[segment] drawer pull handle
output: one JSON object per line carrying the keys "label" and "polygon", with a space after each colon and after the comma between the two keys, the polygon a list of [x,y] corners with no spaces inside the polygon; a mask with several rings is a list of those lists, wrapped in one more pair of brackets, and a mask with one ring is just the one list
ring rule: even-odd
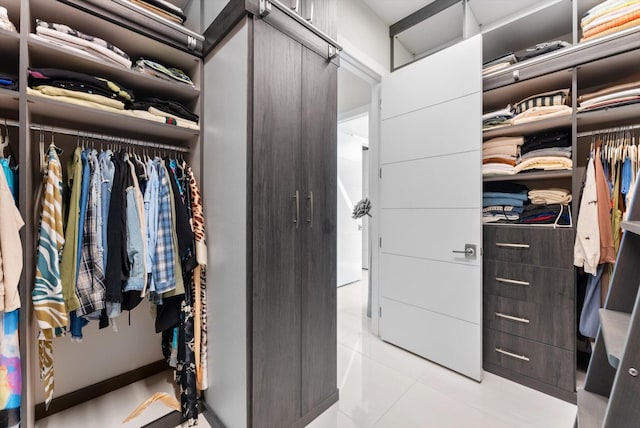
{"label": "drawer pull handle", "polygon": [[521,323],[528,324],[530,323],[530,319],[522,318],[504,314],[499,312],[494,312],[497,317],[517,322]]}
{"label": "drawer pull handle", "polygon": [[528,244],[524,244],[516,243],[518,244],[508,243],[498,243],[494,244],[498,247],[513,248],[521,248],[526,249],[530,248],[530,245]]}
{"label": "drawer pull handle", "polygon": [[529,282],[516,280],[503,278],[499,277],[496,277],[495,280],[499,282],[510,284],[525,286],[529,286],[530,284]]}
{"label": "drawer pull handle", "polygon": [[495,348],[495,351],[501,354],[520,360],[528,362],[530,361],[530,358],[529,358],[524,355],[518,355],[504,350],[500,348]]}

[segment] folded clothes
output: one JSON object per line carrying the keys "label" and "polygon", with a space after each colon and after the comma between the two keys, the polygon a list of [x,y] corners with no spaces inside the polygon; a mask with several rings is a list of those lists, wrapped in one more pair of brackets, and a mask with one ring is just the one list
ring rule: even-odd
{"label": "folded clothes", "polygon": [[551,188],[547,189],[533,189],[528,192],[528,196],[533,204],[567,204],[571,202],[572,198],[570,190],[558,188]]}
{"label": "folded clothes", "polygon": [[55,81],[57,82],[64,81],[76,82],[90,85],[94,88],[102,90],[106,93],[113,94],[115,98],[119,98],[124,102],[132,101],[134,98],[133,92],[114,82],[104,79],[82,73],[72,71],[50,68],[31,68],[29,71],[29,86],[46,85],[50,85],[50,82]]}
{"label": "folded clothes", "polygon": [[577,109],[581,112],[588,111],[592,111],[600,109],[604,109],[612,107],[619,107],[627,105],[636,104],[640,101],[640,96],[631,96],[627,97],[624,97],[612,99],[595,104],[583,107],[582,106]]}
{"label": "folded clothes", "polygon": [[123,111],[125,106],[123,102],[116,99],[106,97],[98,94],[94,94],[86,92],[78,91],[51,86],[43,85],[35,86],[32,88],[46,95],[53,96],[62,96],[80,99],[89,101],[111,107]]}
{"label": "folded clothes", "polygon": [[162,7],[158,6],[157,0],[154,2],[151,0],[128,0],[132,3],[152,13],[176,23],[182,24],[186,21],[186,16],[182,13],[176,12],[167,8]]}
{"label": "folded clothes", "polygon": [[17,76],[10,74],[0,72],[0,86],[5,89],[13,90],[17,90],[18,88],[18,81]]}
{"label": "folded clothes", "polygon": [[635,97],[640,96],[640,84],[638,87],[619,91],[596,97],[584,101],[580,103],[580,107],[588,107],[588,106],[615,99],[629,97]]}
{"label": "folded clothes", "polygon": [[[517,199],[523,201],[528,201],[528,196],[527,191],[515,192],[496,192],[485,191],[483,194],[483,198],[508,198]],[[504,205],[506,204],[501,204]]]}
{"label": "folded clothes", "polygon": [[485,164],[503,164],[512,166],[512,167],[516,165],[516,158],[514,157],[509,157],[508,159],[504,157],[495,156],[493,157],[483,158],[482,163]]}
{"label": "folded clothes", "polygon": [[42,36],[47,37],[80,49],[87,50],[96,55],[109,61],[114,62],[130,69],[132,63],[128,55],[120,49],[102,39],[89,35],[85,34],[65,25],[54,23],[50,23],[37,19],[36,33]]}
{"label": "folded clothes", "polygon": [[522,145],[524,142],[524,137],[520,136],[516,137],[499,137],[488,140],[483,142],[482,146],[483,150],[486,149],[498,147],[509,146],[515,145],[518,146]]}
{"label": "folded clothes", "polygon": [[571,147],[570,131],[565,129],[557,131],[553,131],[541,133],[526,137],[524,143],[521,147],[521,154],[523,155],[536,150],[554,148]]}
{"label": "folded clothes", "polygon": [[550,156],[546,157],[539,157],[528,159],[516,165],[514,169],[516,173],[524,171],[536,169],[545,170],[571,170],[573,165],[572,160],[564,157],[557,157]]}
{"label": "folded clothes", "polygon": [[571,44],[567,42],[559,40],[555,40],[537,44],[533,46],[520,51],[515,52],[516,59],[520,62],[543,55],[563,48],[571,46]]}
{"label": "folded clothes", "polygon": [[495,206],[491,206],[483,207],[483,213],[518,213],[518,214],[523,212],[524,211],[524,207],[519,207],[508,205],[497,205]]}
{"label": "folded clothes", "polygon": [[541,93],[530,96],[516,103],[513,109],[514,114],[517,115],[535,107],[544,107],[566,105],[569,100],[569,89],[561,89],[557,90]]}
{"label": "folded clothes", "polygon": [[495,111],[483,114],[482,119],[484,121],[492,118],[499,117],[509,117],[507,118],[513,117],[513,113],[510,105],[507,105],[505,108]]}
{"label": "folded clothes", "polygon": [[157,98],[142,98],[144,99],[139,99],[134,102],[130,103],[129,108],[133,110],[140,110],[147,111],[152,107],[165,113],[190,121],[197,123],[199,120],[199,116],[191,112],[184,106],[178,102],[162,100]]}
{"label": "folded clothes", "polygon": [[533,150],[524,154],[520,156],[520,161],[522,161],[534,157],[554,156],[572,158],[572,147],[551,147],[553,148],[548,148]]}
{"label": "folded clothes", "polygon": [[16,28],[9,18],[7,9],[4,7],[0,7],[0,29],[1,29],[12,32],[17,32]]}
{"label": "folded clothes", "polygon": [[194,84],[190,77],[188,76],[180,69],[167,67],[157,62],[143,58],[139,58],[136,62],[134,69],[135,70],[161,78],[172,81],[178,81],[193,86]]}
{"label": "folded clothes", "polygon": [[528,192],[528,188],[526,185],[519,183],[507,181],[500,182],[490,182],[484,183],[484,191],[487,192],[515,193],[519,193]]}
{"label": "folded clothes", "polygon": [[483,157],[492,155],[511,156],[516,157],[520,151],[518,145],[509,145],[509,146],[489,148],[482,150]]}
{"label": "folded clothes", "polygon": [[529,205],[525,207],[523,212],[520,216],[519,222],[525,224],[552,224],[556,223],[562,225],[566,225],[570,224],[570,217],[568,205],[554,204],[552,205]]}
{"label": "folded clothes", "polygon": [[520,217],[518,214],[492,213],[494,214],[483,214],[482,219],[482,223],[504,222],[508,222],[512,223],[518,221]]}
{"label": "folded clothes", "polygon": [[633,4],[639,3],[640,0],[605,0],[589,9],[583,16],[581,20],[581,27],[587,25],[597,19],[610,13]]}
{"label": "folded clothes", "polygon": [[511,119],[510,117],[506,117],[502,116],[504,117],[499,117],[488,119],[483,121],[483,130],[511,125]]}
{"label": "folded clothes", "polygon": [[607,86],[603,88],[592,92],[586,93],[578,97],[578,101],[579,105],[594,99],[595,98],[603,97],[612,94],[617,94],[624,91],[640,88],[640,82],[635,75],[632,81],[622,82],[612,85]]}
{"label": "folded clothes", "polygon": [[493,163],[489,164],[482,164],[482,172],[483,176],[498,175],[514,175],[515,173],[514,167],[512,166],[500,163]]}
{"label": "folded clothes", "polygon": [[587,40],[596,36],[600,36],[609,31],[618,31],[622,28],[640,19],[640,4],[634,4],[617,12],[613,12],[604,16],[598,20],[594,20],[592,23],[588,24],[583,27],[583,40]]}
{"label": "folded clothes", "polygon": [[627,1],[623,3],[602,12],[591,19],[581,22],[581,27],[583,32],[587,32],[597,27],[623,17],[628,14],[637,10],[640,5],[640,2],[636,1]]}
{"label": "folded clothes", "polygon": [[483,200],[482,205],[483,207],[499,205],[508,205],[516,207],[523,207],[526,199],[524,200],[518,198],[508,197],[487,197],[483,196]]}
{"label": "folded clothes", "polygon": [[530,108],[511,119],[511,123],[514,125],[540,120],[568,115],[572,114],[572,108],[565,105],[555,105],[553,106],[539,106]]}

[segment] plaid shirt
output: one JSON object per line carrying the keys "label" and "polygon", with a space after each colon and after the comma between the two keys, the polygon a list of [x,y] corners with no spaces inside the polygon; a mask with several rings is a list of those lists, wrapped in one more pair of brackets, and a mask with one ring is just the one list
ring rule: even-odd
{"label": "plaid shirt", "polygon": [[97,234],[102,232],[98,225],[97,210],[101,209],[98,205],[101,201],[101,181],[100,171],[96,150],[87,155],[91,170],[89,193],[86,217],[84,225],[81,253],[81,259],[78,272],[78,279],[76,285],[76,292],[80,302],[80,308],[75,312],[79,316],[84,316],[96,313],[98,317],[105,304],[105,286],[104,281],[105,277],[102,254],[102,248],[99,248]]}
{"label": "plaid shirt", "polygon": [[153,282],[156,293],[164,293],[172,290],[176,288],[174,248],[172,237],[172,229],[171,196],[169,178],[161,160],[157,159],[155,163],[159,178],[159,199],[157,229],[157,238],[155,248],[154,264],[152,268]]}

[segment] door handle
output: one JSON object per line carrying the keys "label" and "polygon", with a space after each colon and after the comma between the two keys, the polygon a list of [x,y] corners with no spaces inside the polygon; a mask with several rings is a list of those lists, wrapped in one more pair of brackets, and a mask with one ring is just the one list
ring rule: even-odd
{"label": "door handle", "polygon": [[465,244],[465,248],[463,251],[457,250],[453,250],[452,253],[463,254],[465,254],[465,257],[475,257],[476,251],[476,246],[471,244]]}
{"label": "door handle", "polygon": [[495,348],[495,351],[501,354],[517,359],[528,362],[530,361],[530,358],[529,358],[524,355],[520,355],[509,352],[504,350],[500,348]]}
{"label": "door handle", "polygon": [[295,195],[292,196],[293,199],[295,199],[296,211],[295,220],[294,218],[293,222],[298,230],[299,226],[299,192],[300,191],[296,190]]}
{"label": "door handle", "polygon": [[529,324],[530,320],[525,318],[517,317],[509,315],[504,314],[499,312],[494,312],[497,317],[508,320],[525,324]]}
{"label": "door handle", "polygon": [[291,6],[291,11],[292,9],[295,13],[299,13],[299,1],[301,0],[293,0],[293,6]]}
{"label": "door handle", "polygon": [[314,4],[315,3],[311,2],[308,16],[306,19],[309,23],[313,23],[314,11]]}
{"label": "door handle", "polygon": [[309,222],[309,227],[313,228],[314,210],[314,205],[313,192],[309,192],[309,195],[305,198],[310,201],[310,212],[309,217],[307,220],[308,224]]}
{"label": "door handle", "polygon": [[525,286],[529,286],[531,284],[530,283],[526,281],[522,281],[504,278],[499,277],[495,277],[495,280],[499,282],[510,284]]}

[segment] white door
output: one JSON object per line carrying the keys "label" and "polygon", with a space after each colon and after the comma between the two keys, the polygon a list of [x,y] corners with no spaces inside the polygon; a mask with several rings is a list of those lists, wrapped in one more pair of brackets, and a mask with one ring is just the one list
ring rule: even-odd
{"label": "white door", "polygon": [[[482,376],[482,303],[481,148],[482,82],[481,78],[482,36],[475,36],[396,71],[382,80],[380,215],[380,268],[381,310],[380,329],[382,339],[476,380],[480,381]],[[465,248],[473,248],[473,254],[465,254]]]}

